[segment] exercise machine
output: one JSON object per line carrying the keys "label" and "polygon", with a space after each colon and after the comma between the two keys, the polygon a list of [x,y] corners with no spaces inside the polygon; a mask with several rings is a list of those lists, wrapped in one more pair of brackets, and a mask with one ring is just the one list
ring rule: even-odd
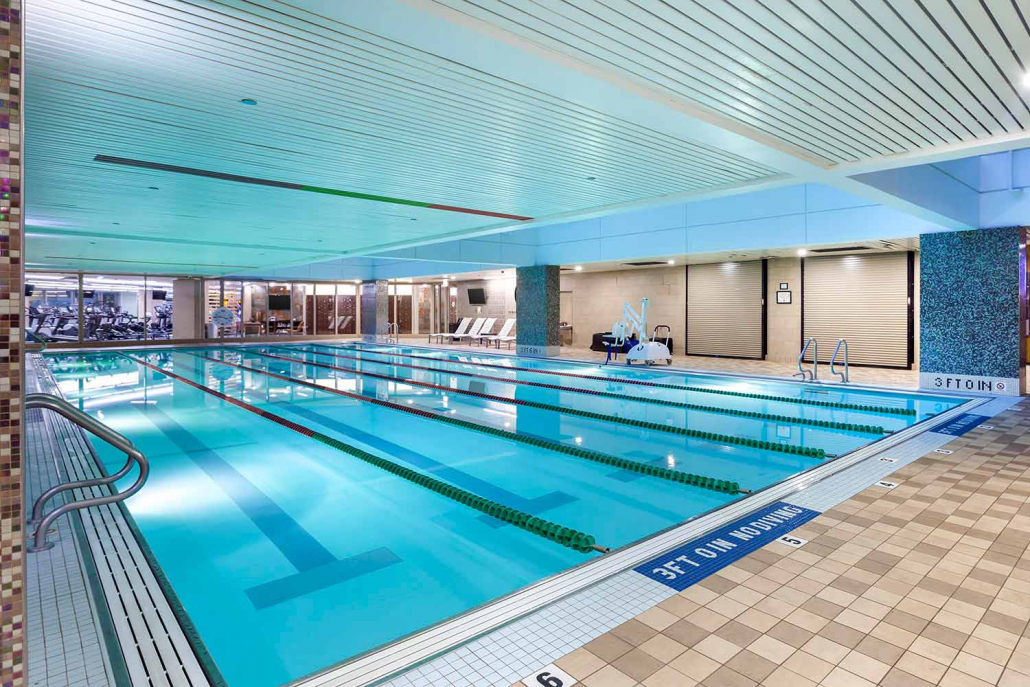
{"label": "exercise machine", "polygon": [[[609,343],[607,364],[611,360],[614,346],[616,358],[619,349],[625,350],[627,366],[637,362],[642,362],[648,366],[663,360],[668,365],[672,365],[672,357],[667,345],[647,336],[647,321],[648,299],[644,298],[641,302],[640,313],[635,312],[629,303],[624,303],[622,319],[613,324],[611,338]],[[661,328],[669,329],[666,325],[655,326],[655,333]]]}

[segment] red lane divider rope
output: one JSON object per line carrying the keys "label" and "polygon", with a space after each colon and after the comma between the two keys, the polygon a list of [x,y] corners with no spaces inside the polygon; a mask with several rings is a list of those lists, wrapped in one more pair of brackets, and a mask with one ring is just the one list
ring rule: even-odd
{"label": "red lane divider rope", "polygon": [[[527,531],[583,553],[594,551],[607,552],[608,548],[597,545],[593,536],[503,505],[392,462],[334,438],[222,393],[130,355],[118,353],[140,365],[213,396],[293,431],[387,471],[422,487]],[[211,358],[206,358],[218,362],[224,362]]]}
{"label": "red lane divider rope", "polygon": [[592,461],[610,466],[718,492],[735,494],[751,492],[740,488],[739,483],[673,470],[668,468],[645,464],[584,448],[568,446],[551,440],[524,435],[429,411],[422,408],[392,402],[324,386],[292,377],[198,354],[186,352],[190,355],[243,370],[267,376],[365,402],[505,439]]}
{"label": "red lane divider rope", "polygon": [[[363,354],[386,356],[402,356],[408,358],[430,360],[438,363],[503,369],[509,371],[519,371],[564,377],[570,377],[582,380],[633,385],[689,392],[706,393],[831,408],[836,409],[845,409],[894,415],[917,415],[914,409],[846,403],[755,393],[741,392],[703,387],[670,384],[620,377],[604,377],[530,368],[478,362],[472,363],[406,353],[390,353],[378,350],[355,348]],[[348,350],[334,346],[312,343],[307,345],[335,350]]]}

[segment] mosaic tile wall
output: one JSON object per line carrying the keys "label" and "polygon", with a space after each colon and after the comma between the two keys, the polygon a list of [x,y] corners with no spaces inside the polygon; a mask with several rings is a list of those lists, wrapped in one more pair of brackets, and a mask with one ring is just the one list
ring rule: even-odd
{"label": "mosaic tile wall", "polygon": [[389,309],[388,296],[388,282],[384,280],[362,283],[360,289],[360,320],[362,339],[368,341],[374,341],[377,335],[385,335]]}
{"label": "mosaic tile wall", "polygon": [[[560,343],[559,334],[560,308],[560,266],[540,266],[518,267],[516,271],[516,302],[517,320],[516,343],[519,351],[536,354],[557,354]],[[523,347],[534,347],[540,351],[525,351]]]}
{"label": "mosaic tile wall", "polygon": [[21,47],[22,43],[21,0],[0,0],[0,183],[0,336],[0,619],[0,687],[20,687],[26,684],[24,666],[23,480],[21,442],[21,392],[23,375],[21,337],[22,295],[23,285],[21,192]]}
{"label": "mosaic tile wall", "polygon": [[1019,377],[1022,367],[1020,324],[1021,291],[1025,292],[1025,253],[1020,247],[1025,241],[1025,228],[995,229],[925,234],[920,237],[920,372],[1014,378]]}

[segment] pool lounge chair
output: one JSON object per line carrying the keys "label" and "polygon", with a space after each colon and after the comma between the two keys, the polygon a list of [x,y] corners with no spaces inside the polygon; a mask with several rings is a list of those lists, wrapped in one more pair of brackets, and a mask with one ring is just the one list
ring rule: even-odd
{"label": "pool lounge chair", "polygon": [[464,318],[459,322],[458,327],[453,333],[440,333],[432,334],[430,340],[434,336],[439,338],[441,344],[445,339],[453,341],[454,339],[464,335],[469,331],[471,327],[481,326],[484,318],[479,318],[474,321],[470,318]]}
{"label": "pool lounge chair", "polygon": [[516,326],[516,319],[509,319],[499,334],[495,336],[488,336],[483,338],[488,345],[491,342],[495,343],[495,347],[499,349],[501,343],[506,343],[509,349],[511,348],[511,344],[516,341],[516,336],[511,334],[511,330]]}
{"label": "pool lounge chair", "polygon": [[496,342],[498,349],[500,341],[507,341],[514,340],[515,337],[510,336],[511,332],[515,325],[515,318],[508,318],[505,322],[499,332],[495,335],[481,335],[478,342],[482,345],[488,345],[492,342]]}
{"label": "pool lounge chair", "polygon": [[469,330],[469,332],[463,336],[457,337],[457,341],[461,342],[468,338],[470,346],[474,340],[491,331],[496,321],[496,318],[487,318],[478,329],[474,328]]}

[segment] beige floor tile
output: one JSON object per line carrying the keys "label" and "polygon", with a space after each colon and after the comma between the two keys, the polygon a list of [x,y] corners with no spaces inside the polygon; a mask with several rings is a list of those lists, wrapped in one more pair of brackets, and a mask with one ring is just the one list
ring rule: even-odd
{"label": "beige floor tile", "polygon": [[908,649],[912,652],[946,665],[950,665],[951,663],[958,654],[958,650],[939,642],[920,635],[912,644]]}
{"label": "beige floor tile", "polygon": [[613,665],[609,665],[587,677],[582,683],[588,687],[634,687],[638,682],[617,669]]}
{"label": "beige floor tile", "polygon": [[750,608],[735,619],[737,621],[760,632],[765,632],[777,624],[778,619],[768,614],[754,608]]}
{"label": "beige floor tile", "polygon": [[951,664],[951,668],[959,670],[967,674],[993,684],[999,679],[1003,670],[1002,666],[962,650]]}
{"label": "beige floor tile", "polygon": [[915,676],[935,684],[942,678],[947,671],[948,666],[911,652],[906,652],[898,661],[895,665],[895,667]]}
{"label": "beige floor tile", "polygon": [[660,661],[647,653],[637,648],[624,655],[612,663],[613,666],[639,683],[665,665]]}
{"label": "beige floor tile", "polygon": [[669,665],[678,671],[699,682],[703,680],[720,667],[719,663],[691,649],[685,652],[672,661]]}
{"label": "beige floor tile", "polygon": [[823,687],[875,687],[875,683],[848,671],[840,667],[836,667],[819,683]]}
{"label": "beige floor tile", "polygon": [[603,667],[606,663],[583,647],[570,653],[555,661],[555,665],[577,679],[581,680],[591,674]]}
{"label": "beige floor tile", "polygon": [[816,687],[817,683],[790,670],[781,665],[761,683],[765,687]]}
{"label": "beige floor tile", "polygon": [[802,675],[817,681],[821,681],[834,667],[834,665],[802,650],[794,653],[783,663],[783,667]]}
{"label": "beige floor tile", "polygon": [[862,653],[854,650],[840,662],[839,667],[844,669],[868,680],[874,683],[878,683],[887,673],[891,666]]}
{"label": "beige floor tile", "polygon": [[640,645],[640,649],[650,655],[666,664],[687,650],[686,646],[674,640],[663,634],[659,634]]}
{"label": "beige floor tile", "polygon": [[713,632],[730,620],[728,618],[707,608],[701,608],[685,618],[686,620],[710,632]]}
{"label": "beige floor tile", "polygon": [[787,660],[796,650],[793,646],[767,635],[763,635],[746,648],[752,652],[778,665]]}
{"label": "beige floor tile", "polygon": [[820,636],[815,636],[806,643],[801,649],[831,664],[836,665],[849,653],[850,649],[837,643]]}
{"label": "beige floor tile", "polygon": [[636,620],[657,630],[661,631],[679,620],[680,617],[658,607],[654,607],[636,616]]}
{"label": "beige floor tile", "polygon": [[634,647],[613,634],[607,633],[587,643],[584,647],[588,651],[608,663],[609,663],[626,653]]}
{"label": "beige floor tile", "polygon": [[942,687],[990,687],[996,683],[985,681],[953,668],[949,668],[947,672],[938,684]]}
{"label": "beige floor tile", "polygon": [[685,617],[697,610],[700,605],[679,595],[668,598],[657,606],[658,607],[681,618]]}
{"label": "beige floor tile", "polygon": [[670,666],[665,666],[646,679],[641,683],[647,687],[694,687],[698,684],[697,681],[676,670]]}
{"label": "beige floor tile", "polygon": [[706,656],[711,659],[720,663],[725,663],[743,648],[716,635],[711,635],[694,646],[693,650]]}

